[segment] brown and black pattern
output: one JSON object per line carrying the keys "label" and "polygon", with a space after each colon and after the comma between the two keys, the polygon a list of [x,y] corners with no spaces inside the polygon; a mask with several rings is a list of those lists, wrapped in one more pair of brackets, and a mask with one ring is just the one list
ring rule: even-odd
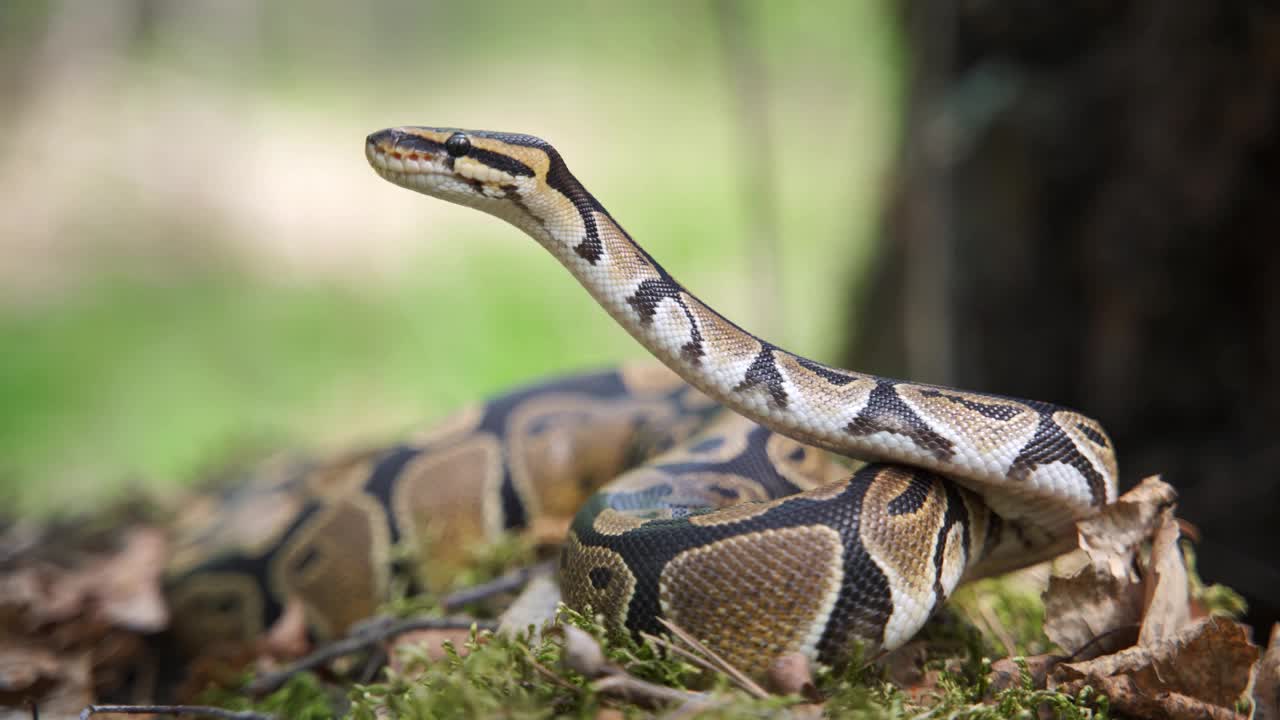
{"label": "brown and black pattern", "polygon": [[899,397],[896,382],[882,379],[877,382],[864,407],[846,427],[848,433],[855,436],[865,436],[888,432],[910,439],[916,446],[941,460],[949,459],[954,453],[953,443],[938,432]]}
{"label": "brown and black pattern", "polygon": [[[563,512],[566,523],[594,488],[688,438],[721,411],[718,406],[665,371],[633,368],[572,376],[515,391],[466,409],[413,436],[411,443],[344,453],[319,463],[286,458],[265,462],[253,477],[190,501],[175,525],[175,554],[167,572],[166,591],[174,610],[175,633],[192,652],[213,642],[250,643],[282,616],[288,603],[300,601],[307,609],[312,630],[319,638],[345,631],[351,622],[371,614],[384,599],[390,573],[403,570],[424,587],[438,587],[461,568],[470,547],[495,539],[493,532],[525,528],[537,512]],[[419,550],[412,567],[394,568],[390,549],[400,542]],[[525,486],[542,497],[533,511],[514,477],[535,478]],[[594,423],[606,433],[595,445],[580,431]],[[520,411],[550,399],[541,412]]]}
{"label": "brown and black pattern", "polygon": [[[632,239],[573,175],[552,146],[530,135],[399,127],[368,136],[365,148],[371,164],[390,181],[494,214],[533,235],[568,267],[619,323],[707,397],[686,387],[613,373],[584,376],[505,395],[405,444],[354,453],[304,470],[272,496],[270,527],[252,542],[214,549],[219,532],[196,533],[172,579],[175,596],[194,608],[231,599],[221,617],[226,628],[267,627],[289,602],[306,606],[317,632],[340,632],[376,602],[389,583],[391,546],[405,542],[419,553],[418,581],[435,584],[471,535],[481,540],[570,512],[592,488],[615,481],[588,498],[573,520],[563,564],[564,590],[571,605],[601,611],[617,630],[658,631],[657,618],[669,616],[754,672],[780,652],[797,648],[826,660],[838,659],[856,638],[887,648],[904,642],[965,575],[1034,554],[1066,536],[1059,520],[1077,518],[1113,497],[1116,472],[1114,449],[1096,421],[1053,405],[903,382],[829,367],[786,352],[749,333],[695,298]],[[838,465],[807,443],[866,460],[889,460],[842,478]],[[757,423],[717,420],[719,401]],[[947,471],[944,479],[912,465]]]}
{"label": "brown and black pattern", "polygon": [[[697,618],[710,617],[695,611],[689,602],[676,601],[675,587],[685,587],[712,572],[742,572],[755,563],[755,577],[789,578],[795,572],[821,584],[830,581],[835,589],[825,617],[814,617],[814,598],[797,593],[763,597],[758,601],[797,617],[812,618],[816,628],[813,639],[820,657],[828,661],[841,657],[855,637],[880,642],[893,609],[888,577],[862,540],[862,522],[879,522],[863,508],[864,500],[884,466],[870,466],[846,481],[805,493],[787,495],[768,502],[763,513],[748,505],[682,519],[653,520],[617,535],[602,535],[591,527],[596,515],[617,501],[607,490],[594,497],[574,521],[573,532],[576,543],[565,550],[561,566],[580,574],[587,559],[582,553],[589,548],[600,548],[625,559],[636,584],[627,604],[625,620],[616,630],[659,632],[658,617],[667,617],[663,604],[664,588],[669,607],[679,608],[683,627],[704,640],[736,647],[737,639],[716,640],[724,628],[697,625]],[[776,539],[797,534],[810,537],[809,554],[790,555],[804,544],[785,553],[755,558],[745,565],[741,554],[751,548],[772,547]],[[796,626],[782,633],[756,638],[772,649],[800,650]],[[839,553],[815,537],[839,537]],[[787,570],[774,567],[780,556],[786,556]],[[769,619],[759,617],[754,622],[769,624]],[[830,560],[839,556],[838,569]]]}

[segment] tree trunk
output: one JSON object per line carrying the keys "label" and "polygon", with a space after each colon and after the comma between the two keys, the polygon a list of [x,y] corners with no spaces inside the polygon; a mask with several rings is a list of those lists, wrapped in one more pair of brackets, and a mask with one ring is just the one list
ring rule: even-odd
{"label": "tree trunk", "polygon": [[1180,490],[1179,514],[1200,527],[1199,568],[1207,580],[1224,582],[1247,594],[1255,624],[1280,620],[1280,290],[1280,17],[1275,4],[1237,0],[1205,1],[909,2],[903,14],[913,75],[901,161],[887,216],[883,249],[854,303],[861,310],[848,354],[852,367],[1075,406],[1103,421],[1119,449],[1124,485],[1157,472]]}

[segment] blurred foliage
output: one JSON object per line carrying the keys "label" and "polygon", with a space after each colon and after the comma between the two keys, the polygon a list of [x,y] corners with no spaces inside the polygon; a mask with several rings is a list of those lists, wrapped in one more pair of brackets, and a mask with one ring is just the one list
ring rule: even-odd
{"label": "blurred foliage", "polygon": [[[781,323],[767,331],[781,343],[821,358],[835,351],[846,317],[841,301],[866,252],[894,142],[901,70],[889,2],[742,3],[748,39],[766,72],[748,106],[763,107],[772,129],[775,173],[769,198],[743,197],[737,176],[752,147],[742,130],[722,43],[724,21],[713,3],[383,3],[113,0],[94,3],[8,1],[0,7],[0,263],[0,492],[21,512],[88,505],[130,483],[161,488],[248,453],[285,445],[312,447],[388,439],[457,405],[522,381],[643,355],[540,248],[494,220],[390,187],[366,169],[361,149],[363,134],[388,125],[414,123],[524,131],[552,139],[584,182],[658,259],[709,302],[749,328],[762,303],[779,303]],[[742,218],[744,204],[773,201],[779,218],[777,298],[760,297],[746,280],[752,268]]]}

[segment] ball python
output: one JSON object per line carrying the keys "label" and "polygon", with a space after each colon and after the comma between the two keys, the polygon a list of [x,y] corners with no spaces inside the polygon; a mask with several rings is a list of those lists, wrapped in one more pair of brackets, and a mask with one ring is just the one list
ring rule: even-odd
{"label": "ball python", "polygon": [[[614,632],[660,632],[660,618],[681,626],[747,672],[760,675],[779,654],[795,650],[827,663],[840,660],[856,642],[874,652],[898,647],[912,637],[961,582],[1050,558],[1074,542],[1074,523],[1116,499],[1115,449],[1097,420],[1049,403],[903,381],[841,369],[791,353],[743,329],[700,301],[650,256],[579,182],[550,143],[522,134],[401,126],[368,135],[365,154],[376,173],[396,185],[497,216],[533,237],[565,266],[605,311],[678,378],[653,370],[588,375],[514,392],[445,422],[442,429],[393,448],[358,453],[310,468],[290,468],[241,505],[281,507],[272,528],[225,550],[236,514],[222,510],[188,525],[189,550],[172,571],[175,618],[209,618],[188,635],[192,641],[260,628],[280,613],[285,598],[300,600],[319,632],[338,632],[369,612],[387,584],[390,543],[408,541],[424,548],[418,573],[425,578],[457,562],[456,543],[432,543],[432,538],[482,536],[564,513],[572,516],[561,558],[561,586],[568,605],[600,614]],[[560,439],[545,443],[538,434],[550,431]]]}
{"label": "ball python", "polygon": [[[543,523],[563,530],[593,491],[630,470],[657,477],[695,473],[704,478],[772,475],[789,478],[799,486],[817,486],[848,474],[838,460],[734,416],[725,416],[720,406],[659,365],[630,365],[615,369],[561,377],[520,388],[463,409],[398,443],[313,459],[288,454],[275,457],[207,493],[186,500],[173,525],[174,546],[165,581],[179,656],[193,657],[212,645],[247,646],[266,632],[294,602],[304,610],[311,632],[320,639],[336,636],[373,613],[387,597],[395,570],[419,588],[440,591],[470,559],[469,549],[497,540],[505,533]],[[410,551],[397,557],[397,546]]]}

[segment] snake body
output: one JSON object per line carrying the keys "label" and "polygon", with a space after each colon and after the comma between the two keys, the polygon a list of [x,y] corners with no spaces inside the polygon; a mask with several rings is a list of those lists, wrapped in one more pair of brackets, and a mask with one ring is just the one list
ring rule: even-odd
{"label": "snake body", "polygon": [[311,631],[319,638],[333,637],[373,614],[388,595],[394,573],[421,588],[440,592],[471,559],[469,549],[499,540],[503,534],[543,524],[562,534],[586,499],[605,482],[633,475],[654,482],[696,478],[707,487],[727,487],[747,476],[793,491],[822,485],[849,475],[840,459],[786,438],[730,413],[659,365],[633,365],[552,379],[516,389],[461,410],[398,443],[313,460],[285,455],[261,464],[246,477],[186,503],[175,524],[176,549],[168,567],[167,591],[179,648],[189,657],[213,645],[247,646],[260,637],[295,603],[304,611]]}
{"label": "snake body", "polygon": [[[526,469],[528,428],[512,433],[510,415],[519,403],[498,400],[481,415],[506,418],[505,432],[463,422],[452,440],[354,460],[355,466],[319,472],[347,494],[330,491],[322,515],[345,516],[328,505],[353,502],[364,508],[344,514],[389,526],[366,536],[426,535],[429,523],[467,523],[490,530],[512,527],[572,505],[594,489],[573,518],[561,558],[561,585],[569,605],[601,614],[616,632],[659,631],[661,618],[672,621],[748,672],[759,674],[782,652],[798,651],[821,661],[838,661],[856,641],[873,650],[895,648],[911,637],[962,581],[1051,557],[1074,540],[1074,522],[1115,499],[1117,470],[1114,448],[1100,424],[1085,415],[1048,403],[897,380],[832,367],[789,352],[740,328],[697,299],[641,248],[571,173],[554,147],[532,135],[400,126],[367,137],[366,158],[379,175],[395,184],[503,218],[537,240],[569,270],[613,319],[687,384],[664,385],[656,398],[634,388],[610,394],[635,436],[596,419],[577,425],[559,470],[586,467],[599,448],[630,448],[592,467],[592,481],[612,480],[602,487],[548,471],[535,481]],[[360,608],[342,613],[303,582],[274,573],[269,594],[308,597],[317,622],[340,630]],[[330,530],[307,530],[306,551],[287,552],[278,537],[262,542],[273,562],[315,576],[315,546]],[[206,606],[212,564],[200,552],[177,577]],[[331,552],[350,572],[362,553]],[[664,410],[641,419],[633,410],[651,400]],[[346,595],[370,596],[382,580],[373,579]],[[454,443],[486,445],[464,461]],[[835,457],[870,462],[853,473]],[[290,528],[308,525],[293,513]],[[703,398],[698,412],[688,399]]]}

